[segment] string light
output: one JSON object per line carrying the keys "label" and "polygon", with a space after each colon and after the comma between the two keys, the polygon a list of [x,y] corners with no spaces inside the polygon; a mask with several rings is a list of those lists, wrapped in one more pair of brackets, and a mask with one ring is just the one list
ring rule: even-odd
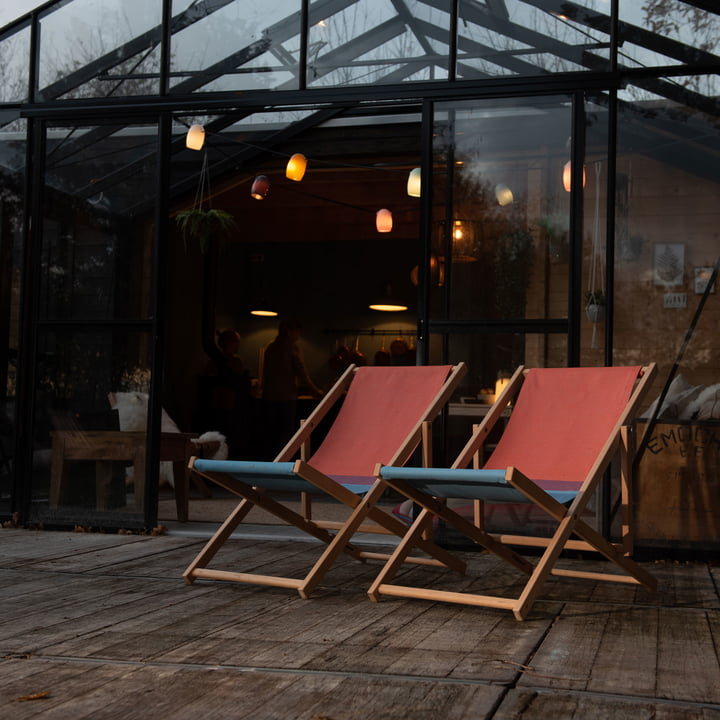
{"label": "string light", "polygon": [[269,179],[264,175],[257,175],[253,183],[251,189],[251,197],[258,200],[262,200],[266,198],[269,192],[270,186]]}
{"label": "string light", "polygon": [[377,211],[376,216],[376,227],[378,232],[386,233],[391,231],[393,225],[392,214],[390,210],[384,208]]}
{"label": "string light", "polygon": [[303,154],[299,153],[295,153],[290,158],[287,164],[286,171],[286,177],[294,181],[301,181],[303,178],[306,170],[307,160]]}
{"label": "string light", "polygon": [[421,197],[421,168],[418,167],[411,170],[408,177],[407,186],[407,194],[412,197]]}
{"label": "string light", "polygon": [[205,139],[205,131],[203,126],[199,124],[194,124],[188,128],[186,136],[186,147],[195,150],[199,150],[203,147]]}

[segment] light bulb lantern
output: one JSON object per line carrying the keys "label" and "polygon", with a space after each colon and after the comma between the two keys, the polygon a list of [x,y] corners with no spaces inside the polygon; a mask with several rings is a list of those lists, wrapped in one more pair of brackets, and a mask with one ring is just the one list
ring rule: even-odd
{"label": "light bulb lantern", "polygon": [[203,126],[199,124],[194,124],[188,128],[186,136],[186,147],[193,150],[201,150],[204,144],[205,138],[205,131]]}
{"label": "light bulb lantern", "polygon": [[407,195],[413,197],[421,197],[421,186],[422,182],[421,173],[421,168],[418,167],[411,170],[408,177],[407,186]]}
{"label": "light bulb lantern", "polygon": [[286,177],[291,180],[299,182],[303,179],[307,165],[307,159],[302,153],[295,153],[290,158],[286,167]]}
{"label": "light bulb lantern", "polygon": [[376,216],[376,228],[378,232],[383,233],[391,232],[393,224],[392,215],[390,210],[384,208],[377,211]]}
{"label": "light bulb lantern", "polygon": [[[564,190],[567,192],[571,192],[572,182],[572,161],[567,161],[563,168],[563,172],[562,177]],[[582,187],[584,188],[586,185],[586,170],[585,165],[583,165],[582,172]]]}
{"label": "light bulb lantern", "polygon": [[477,251],[475,244],[475,224],[473,220],[457,219],[453,219],[451,227],[451,255],[453,263],[461,263],[474,262],[478,260]]}
{"label": "light bulb lantern", "polygon": [[269,192],[270,186],[270,182],[266,175],[257,175],[255,178],[251,188],[251,197],[258,200],[262,200],[266,198]]}

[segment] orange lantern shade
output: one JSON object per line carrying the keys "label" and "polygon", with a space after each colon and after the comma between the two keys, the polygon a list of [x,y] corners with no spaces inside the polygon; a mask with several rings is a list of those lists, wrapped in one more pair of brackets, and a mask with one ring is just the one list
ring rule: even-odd
{"label": "orange lantern shade", "polygon": [[303,179],[307,165],[307,159],[302,153],[295,153],[290,158],[286,167],[286,177],[294,181],[300,181]]}

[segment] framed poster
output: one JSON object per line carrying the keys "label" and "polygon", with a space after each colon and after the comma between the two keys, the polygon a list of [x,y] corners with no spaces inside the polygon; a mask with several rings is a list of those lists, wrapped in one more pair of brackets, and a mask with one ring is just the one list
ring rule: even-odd
{"label": "framed poster", "polygon": [[683,284],[684,276],[684,244],[680,243],[659,243],[655,245],[654,262],[654,279],[655,285],[671,286]]}

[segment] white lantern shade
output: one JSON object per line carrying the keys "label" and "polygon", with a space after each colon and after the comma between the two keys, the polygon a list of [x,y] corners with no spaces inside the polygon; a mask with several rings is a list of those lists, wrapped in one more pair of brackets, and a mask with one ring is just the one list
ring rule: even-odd
{"label": "white lantern shade", "polygon": [[407,194],[412,197],[421,197],[421,168],[418,167],[411,170],[408,177],[407,186]]}

